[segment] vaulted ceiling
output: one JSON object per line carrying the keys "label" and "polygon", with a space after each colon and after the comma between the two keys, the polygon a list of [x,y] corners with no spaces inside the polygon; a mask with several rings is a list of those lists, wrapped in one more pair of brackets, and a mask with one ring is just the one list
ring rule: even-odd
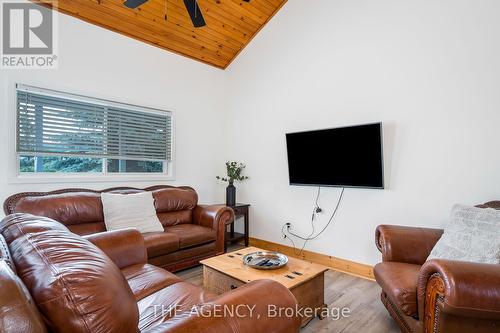
{"label": "vaulted ceiling", "polygon": [[[241,0],[198,0],[198,4],[206,23],[205,27],[195,28],[186,9],[183,0],[150,0],[134,10],[123,6],[123,0],[58,0],[58,11],[70,15],[91,23],[170,51],[192,58],[219,68],[226,68],[259,31],[279,10],[287,0],[250,0],[249,2]],[[37,3],[50,4],[54,0],[32,0]]]}

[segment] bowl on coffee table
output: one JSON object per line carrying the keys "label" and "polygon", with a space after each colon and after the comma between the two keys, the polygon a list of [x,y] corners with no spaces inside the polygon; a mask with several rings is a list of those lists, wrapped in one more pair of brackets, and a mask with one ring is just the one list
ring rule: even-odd
{"label": "bowl on coffee table", "polygon": [[288,257],[278,252],[270,251],[258,251],[247,254],[243,257],[243,263],[248,266],[257,269],[265,270],[269,270],[278,269],[284,266],[288,263]]}

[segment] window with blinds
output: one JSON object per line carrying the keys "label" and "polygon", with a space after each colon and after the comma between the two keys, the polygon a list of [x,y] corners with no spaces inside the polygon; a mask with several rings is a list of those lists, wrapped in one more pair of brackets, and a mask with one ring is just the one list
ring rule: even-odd
{"label": "window with blinds", "polygon": [[17,85],[17,151],[19,158],[19,172],[90,172],[113,173],[129,172],[144,173],[166,173],[172,158],[172,116],[170,112],[117,103],[113,102]]}

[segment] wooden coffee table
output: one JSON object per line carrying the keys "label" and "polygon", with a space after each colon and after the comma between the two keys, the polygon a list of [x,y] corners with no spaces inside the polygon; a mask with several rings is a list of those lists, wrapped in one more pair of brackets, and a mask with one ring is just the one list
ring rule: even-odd
{"label": "wooden coffee table", "polygon": [[[203,283],[205,289],[216,294],[220,294],[236,288],[244,284],[255,280],[264,279],[269,279],[277,281],[289,289],[297,300],[300,308],[306,308],[317,309],[318,316],[326,306],[324,302],[324,272],[328,270],[327,267],[290,257],[287,265],[282,268],[275,270],[260,270],[249,267],[243,264],[242,258],[245,254],[264,250],[254,247],[248,247],[239,250],[214,257],[200,261],[203,266]],[[302,317],[302,327],[306,325],[309,321],[313,319],[314,315]]]}

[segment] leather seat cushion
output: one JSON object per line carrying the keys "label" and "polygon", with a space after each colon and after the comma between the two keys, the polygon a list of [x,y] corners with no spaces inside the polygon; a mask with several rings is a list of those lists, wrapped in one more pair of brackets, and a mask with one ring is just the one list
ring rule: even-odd
{"label": "leather seat cushion", "polygon": [[147,249],[148,258],[151,258],[171,253],[179,250],[179,237],[175,233],[159,232],[154,232],[150,233],[144,233],[143,236],[145,245]]}
{"label": "leather seat cushion", "polygon": [[138,301],[139,317],[139,330],[142,331],[152,328],[174,317],[176,317],[191,310],[193,306],[199,305],[213,300],[217,297],[216,295],[205,291],[201,288],[187,282],[182,281],[166,287],[151,295]]}
{"label": "leather seat cushion", "polygon": [[182,281],[179,277],[165,270],[149,264],[137,264],[126,267],[121,270],[127,281],[137,301],[140,300],[158,291],[159,290],[171,285]]}
{"label": "leather seat cushion", "polygon": [[107,231],[106,227],[104,222],[94,222],[90,223],[86,223],[69,225],[67,226],[70,231],[79,235],[84,236]]}
{"label": "leather seat cushion", "polygon": [[167,233],[171,233],[177,235],[179,238],[179,246],[181,249],[197,245],[205,244],[210,242],[215,241],[216,237],[215,231],[210,228],[192,224],[180,224],[174,226],[166,227],[165,229]]}
{"label": "leather seat cushion", "polygon": [[418,314],[417,299],[417,288],[418,278],[421,266],[419,265],[394,262],[384,262],[377,264],[374,268],[374,273],[376,280],[383,290],[394,304],[405,314],[409,316],[416,317]]}
{"label": "leather seat cushion", "polygon": [[165,255],[152,258],[148,258],[148,263],[165,269],[172,272],[185,268],[186,262],[194,264],[197,264],[200,260],[217,255],[218,254],[216,244],[214,241],[209,243],[179,250],[175,252]]}

